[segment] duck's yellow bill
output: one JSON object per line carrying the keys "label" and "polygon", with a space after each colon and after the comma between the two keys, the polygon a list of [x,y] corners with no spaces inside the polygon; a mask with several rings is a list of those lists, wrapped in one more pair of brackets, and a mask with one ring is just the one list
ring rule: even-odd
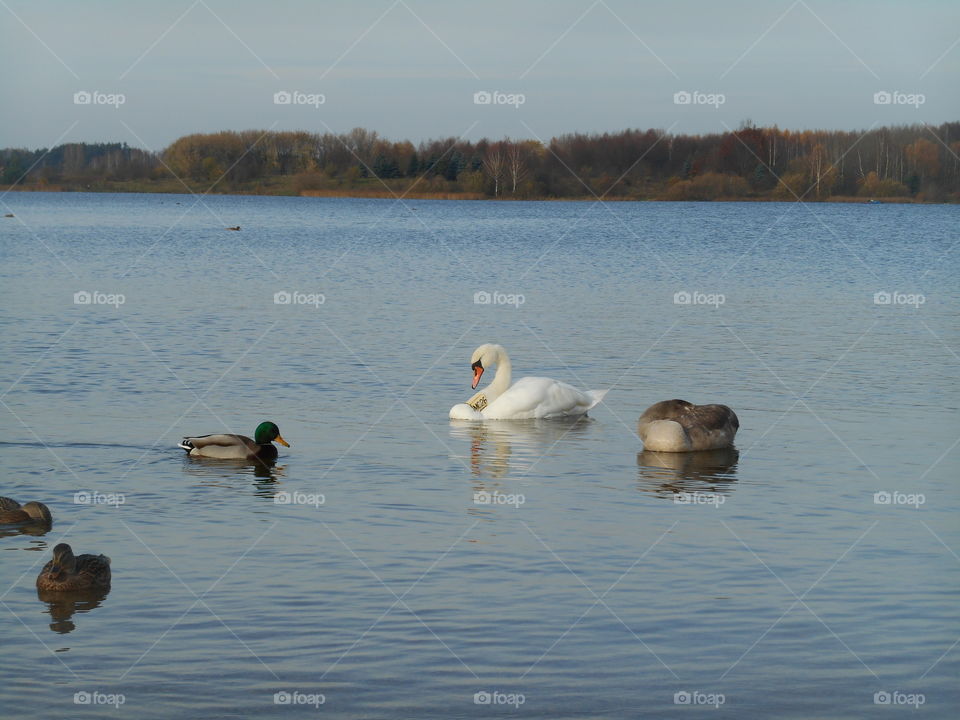
{"label": "duck's yellow bill", "polygon": [[278,434],[276,438],[275,437],[275,441],[286,447],[290,447],[290,444],[286,441]]}

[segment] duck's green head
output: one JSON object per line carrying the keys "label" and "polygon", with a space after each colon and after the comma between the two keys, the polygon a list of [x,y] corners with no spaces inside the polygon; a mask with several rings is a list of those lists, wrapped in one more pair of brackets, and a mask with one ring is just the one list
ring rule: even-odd
{"label": "duck's green head", "polygon": [[286,447],[290,447],[289,443],[284,440],[280,434],[278,426],[274,422],[267,421],[262,423],[256,428],[254,440],[258,444],[264,445],[275,441]]}

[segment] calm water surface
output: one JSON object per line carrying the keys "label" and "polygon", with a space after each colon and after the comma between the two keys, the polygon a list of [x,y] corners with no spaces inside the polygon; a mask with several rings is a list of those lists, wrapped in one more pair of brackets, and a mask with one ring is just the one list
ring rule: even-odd
{"label": "calm water surface", "polygon": [[[958,475],[958,207],[866,205],[409,202],[228,197],[12,193],[1,219],[3,495],[47,503],[56,519],[49,533],[5,531],[0,539],[0,705],[24,718],[147,717],[623,717],[876,717],[876,699],[923,696],[923,717],[955,717],[960,705],[960,545]],[[447,409],[470,396],[470,353],[487,340],[508,347],[516,375],[546,375],[590,389],[611,388],[606,401],[583,422],[450,423]],[[634,424],[646,405],[671,397],[732,405],[742,421],[736,451],[691,457],[643,453]],[[60,540],[113,557],[114,587],[105,596],[58,602],[38,598],[33,579]],[[264,419],[275,420],[291,445],[272,469],[190,461],[174,445],[185,434],[252,431]],[[78,491],[124,503],[75,503]],[[298,703],[325,700],[322,706],[275,703],[283,691]],[[93,704],[122,694],[119,710]],[[97,293],[89,304],[74,303],[77,292]]]}

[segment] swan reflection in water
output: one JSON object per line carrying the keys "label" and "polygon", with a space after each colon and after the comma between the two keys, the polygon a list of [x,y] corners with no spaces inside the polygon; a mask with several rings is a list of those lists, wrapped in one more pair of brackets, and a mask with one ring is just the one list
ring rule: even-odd
{"label": "swan reflection in water", "polygon": [[47,605],[47,611],[53,619],[49,626],[51,631],[61,634],[66,634],[74,630],[76,626],[72,619],[73,615],[77,613],[86,613],[100,606],[111,590],[100,588],[92,590],[72,591],[61,591],[37,590],[38,598]]}
{"label": "swan reflection in water", "polygon": [[565,438],[571,439],[585,434],[591,426],[592,421],[587,415],[574,418],[537,419],[518,421],[488,420],[482,422],[459,420],[450,420],[450,435],[457,440],[467,440],[470,444],[470,467],[472,476],[496,479],[505,477],[511,469],[518,470],[532,466],[555,444]]}
{"label": "swan reflection in water", "polygon": [[671,498],[680,493],[709,493],[730,494],[735,488],[737,462],[740,454],[735,447],[695,452],[658,452],[645,450],[637,454],[638,476],[638,487],[643,491],[653,493],[659,497]]}

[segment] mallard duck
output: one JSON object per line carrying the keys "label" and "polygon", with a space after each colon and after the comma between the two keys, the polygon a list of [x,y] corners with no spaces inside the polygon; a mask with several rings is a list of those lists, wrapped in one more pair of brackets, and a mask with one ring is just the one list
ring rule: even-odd
{"label": "mallard duck", "polygon": [[276,424],[268,421],[260,424],[256,429],[254,438],[233,434],[216,434],[194,437],[185,437],[178,446],[187,451],[190,456],[223,459],[273,461],[278,457],[278,449],[271,443],[275,441],[286,447],[291,447],[282,437]]}
{"label": "mallard duck", "polygon": [[47,506],[42,503],[34,501],[28,502],[22,506],[16,501],[10,498],[0,496],[0,523],[7,524],[32,522],[48,524],[52,522],[52,516]]}
{"label": "mallard duck", "polygon": [[95,588],[108,588],[111,582],[110,559],[103,555],[84,554],[75,556],[70,545],[61,542],[53,550],[53,559],[46,564],[37,578],[36,585],[39,590],[50,591],[68,591],[87,590]]}
{"label": "mallard duck", "polygon": [[644,449],[662,452],[684,452],[719,449],[732,446],[739,424],[738,418],[732,409],[724,405],[706,405],[698,406],[682,400],[675,399],[656,403],[648,408],[638,420],[638,433],[644,444]]}
{"label": "mallard duck", "polygon": [[238,226],[233,226],[231,227],[227,227],[226,230],[235,231],[240,231],[242,227]]}

